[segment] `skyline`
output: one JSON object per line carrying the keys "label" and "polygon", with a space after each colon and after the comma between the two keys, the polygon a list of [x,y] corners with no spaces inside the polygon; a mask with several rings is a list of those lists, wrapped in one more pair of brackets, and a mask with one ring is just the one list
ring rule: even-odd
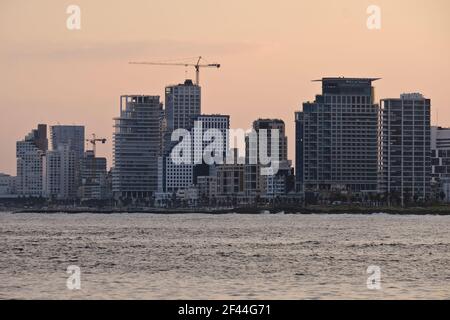
{"label": "skyline", "polygon": [[[341,2],[320,1],[316,4],[287,1],[274,8],[258,0],[258,15],[252,12],[255,1],[210,3],[195,1],[202,9],[178,1],[174,3],[136,1],[132,4],[114,4],[103,2],[76,1],[82,11],[82,28],[78,31],[67,31],[65,9],[70,3],[54,4],[47,0],[37,4],[12,1],[2,2],[0,39],[3,44],[0,63],[4,76],[0,82],[1,109],[9,116],[0,129],[0,146],[5,152],[0,161],[0,172],[15,174],[15,145],[36,123],[86,125],[86,135],[93,133],[108,138],[108,143],[97,151],[100,156],[106,155],[111,166],[112,119],[118,114],[120,96],[126,94],[164,95],[164,86],[183,82],[186,76],[184,68],[128,66],[130,60],[162,61],[198,55],[223,66],[218,70],[206,70],[201,74],[202,96],[202,113],[230,114],[231,128],[249,128],[256,118],[279,118],[284,120],[289,141],[289,159],[294,159],[294,112],[299,111],[303,102],[312,101],[321,86],[310,82],[315,78],[332,76],[357,77],[361,76],[382,77],[375,85],[377,102],[385,98],[396,98],[403,92],[421,92],[433,101],[432,123],[436,124],[437,113],[440,126],[450,126],[450,117],[444,113],[450,101],[442,81],[450,72],[449,56],[450,46],[445,33],[450,25],[444,14],[449,11],[450,3],[444,0],[430,3],[424,1],[398,1],[394,4],[387,1],[376,1],[382,10],[382,29],[378,31],[366,29],[367,9],[371,1],[348,1]],[[187,77],[195,78],[189,67]],[[221,9],[219,17],[213,13]],[[321,16],[320,24],[314,23]]]}

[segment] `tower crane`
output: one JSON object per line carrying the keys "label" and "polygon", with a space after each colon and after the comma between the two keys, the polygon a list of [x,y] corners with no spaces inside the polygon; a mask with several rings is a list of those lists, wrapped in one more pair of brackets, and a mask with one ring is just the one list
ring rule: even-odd
{"label": "tower crane", "polygon": [[196,72],[196,85],[199,85],[200,69],[201,68],[220,68],[221,65],[216,63],[211,64],[207,63],[205,64],[201,64],[202,57],[200,56],[199,56],[196,63],[180,63],[160,62],[129,62],[129,64],[133,64],[154,65],[158,65],[175,66],[194,67]]}
{"label": "tower crane", "polygon": [[96,153],[96,143],[98,142],[102,142],[100,143],[105,144],[107,140],[106,138],[97,138],[95,134],[96,133],[92,134],[92,138],[90,139],[86,139],[86,143],[87,142],[91,143],[93,147],[93,151],[94,157],[95,159]]}
{"label": "tower crane", "polygon": [[92,144],[93,157],[92,162],[90,165],[91,169],[89,175],[91,175],[83,179],[84,180],[83,184],[90,185],[95,185],[100,182],[99,181],[97,176],[96,157],[96,146],[97,142],[102,142],[100,143],[105,144],[107,140],[106,138],[97,138],[95,134],[94,132],[91,139],[86,139],[86,142]]}

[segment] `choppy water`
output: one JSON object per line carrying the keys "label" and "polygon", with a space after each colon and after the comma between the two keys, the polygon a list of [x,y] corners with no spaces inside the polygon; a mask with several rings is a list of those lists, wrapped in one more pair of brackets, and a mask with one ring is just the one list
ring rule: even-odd
{"label": "choppy water", "polygon": [[[66,215],[16,214],[0,213],[0,298],[53,299],[63,298],[78,299],[191,299],[333,299],[354,298],[397,299],[401,298],[450,299],[450,217],[428,216],[398,216],[378,215],[368,216],[346,215],[168,215],[132,214],[98,215],[90,214]],[[66,267],[77,264],[81,269],[81,290],[68,290],[66,286]],[[369,290],[366,284],[367,278],[366,269],[370,264],[381,267],[381,290]]]}

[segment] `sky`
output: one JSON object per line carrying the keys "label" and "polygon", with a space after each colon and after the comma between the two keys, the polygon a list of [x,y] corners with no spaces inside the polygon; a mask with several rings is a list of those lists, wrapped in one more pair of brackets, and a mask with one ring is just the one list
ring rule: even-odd
{"label": "sky", "polygon": [[[310,80],[331,76],[364,77],[381,77],[376,83],[376,99],[397,97],[404,92],[420,92],[432,100],[432,123],[450,127],[450,97],[449,93],[450,59],[450,0],[280,0],[276,2],[265,0],[134,0],[125,1],[88,0],[0,0],[0,151],[0,172],[16,174],[15,144],[39,123],[54,124],[84,124],[87,136],[93,133],[108,139],[108,143],[97,147],[97,155],[106,156],[111,166],[113,118],[118,115],[120,95],[131,94],[160,95],[164,101],[164,86],[182,82],[195,76],[192,68],[177,67],[129,65],[127,61],[175,61],[202,55],[209,63],[221,63],[221,69],[205,69],[201,70],[202,112],[207,114],[218,113],[231,115],[231,128],[249,129],[256,118],[279,118],[285,120],[289,143],[289,157],[294,161],[294,112],[300,110],[303,102],[314,100],[315,95],[320,93],[320,84]],[[78,5],[81,10],[81,30],[69,30],[66,25],[68,5]],[[377,5],[381,10],[381,30],[367,29],[367,7]]]}

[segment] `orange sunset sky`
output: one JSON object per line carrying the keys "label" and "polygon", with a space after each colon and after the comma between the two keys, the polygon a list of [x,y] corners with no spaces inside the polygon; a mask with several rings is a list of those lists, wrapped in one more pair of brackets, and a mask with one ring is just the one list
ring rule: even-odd
{"label": "orange sunset sky", "polygon": [[[294,112],[300,109],[303,101],[313,100],[321,85],[310,81],[324,76],[379,77],[384,79],[375,82],[377,99],[399,96],[401,92],[420,92],[432,99],[433,123],[450,127],[450,0],[281,0],[277,1],[255,0],[133,0],[126,1],[74,0],[0,0],[0,106],[1,110],[0,135],[0,172],[15,174],[15,143],[39,123],[56,124],[85,124],[87,136],[93,133],[108,138],[108,143],[98,147],[98,154],[107,156],[111,166],[112,118],[118,115],[120,94],[148,94],[164,96],[164,86],[184,81],[186,71],[184,67],[133,66],[126,63],[132,60],[162,61],[202,55],[210,62],[222,63],[222,69],[204,69],[200,76],[203,93],[202,112],[230,114],[232,128],[249,128],[253,120],[262,117],[280,118],[285,121],[289,138],[289,157],[294,160]],[[75,31],[66,29],[66,7],[74,3],[81,7],[81,30]],[[381,7],[382,30],[370,30],[366,27],[367,7],[372,4]],[[193,70],[187,69],[187,76],[193,78]]]}

